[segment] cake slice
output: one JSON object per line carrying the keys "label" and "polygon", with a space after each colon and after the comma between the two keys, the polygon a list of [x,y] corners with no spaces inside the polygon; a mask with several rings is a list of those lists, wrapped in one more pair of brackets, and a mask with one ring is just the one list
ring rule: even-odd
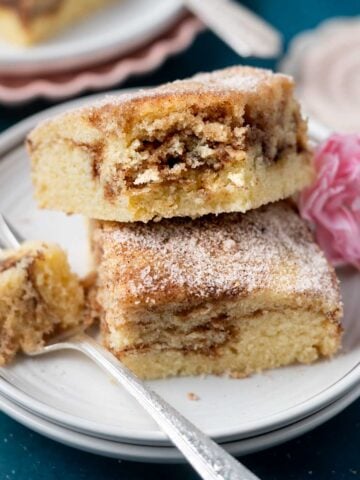
{"label": "cake slice", "polygon": [[112,0],[0,0],[0,37],[9,42],[21,45],[30,45],[38,42],[46,38],[54,35],[83,17],[109,3]]}
{"label": "cake slice", "polygon": [[310,363],[321,357],[332,356],[340,348],[341,334],[340,319],[342,312],[338,283],[334,270],[328,263],[292,204],[283,201],[253,210],[245,214],[235,213],[204,217],[194,220],[178,218],[145,224],[134,224],[94,221],[91,227],[91,242],[98,273],[96,289],[96,307],[101,320],[105,345],[141,378],[150,379],[176,375],[221,374],[240,376],[297,362]]}
{"label": "cake slice", "polygon": [[300,114],[299,105],[293,97],[293,83],[290,77],[267,70],[245,67],[235,67],[207,74],[200,74],[191,79],[171,83],[159,88],[107,98],[101,103],[63,114],[38,126],[28,137],[28,149],[32,162],[32,175],[36,198],[40,207],[82,214],[91,218],[127,222],[184,216],[197,217],[205,214],[238,211],[243,212],[289,196],[308,185],[312,178],[312,171],[306,133],[306,124]]}
{"label": "cake slice", "polygon": [[26,352],[32,351],[43,344],[44,340],[50,335],[78,325],[85,321],[84,312],[84,292],[79,280],[70,270],[65,253],[58,246],[39,242],[27,242],[17,250],[8,250],[0,252],[0,365],[9,362],[19,350]]}

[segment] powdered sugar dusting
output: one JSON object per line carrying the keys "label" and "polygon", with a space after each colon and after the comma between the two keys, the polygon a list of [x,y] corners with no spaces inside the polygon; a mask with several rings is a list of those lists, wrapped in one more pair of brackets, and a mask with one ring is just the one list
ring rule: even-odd
{"label": "powdered sugar dusting", "polygon": [[107,104],[125,103],[136,99],[150,97],[148,98],[166,95],[176,95],[186,93],[198,93],[199,91],[204,93],[235,92],[239,92],[243,94],[254,92],[264,86],[271,87],[283,82],[291,85],[293,81],[291,77],[280,73],[275,73],[270,70],[244,66],[236,66],[208,73],[201,73],[187,79],[174,81],[152,89],[144,89],[117,97],[107,96],[102,103]]}
{"label": "powdered sugar dusting", "polygon": [[162,294],[166,298],[167,293],[175,288],[183,297],[184,302],[188,298],[209,299],[238,296],[246,296],[260,289],[270,290],[281,295],[297,295],[310,304],[315,301],[323,307],[337,309],[339,300],[338,286],[334,273],[303,222],[288,202],[280,202],[243,214],[232,213],[223,215],[203,217],[195,220],[185,219],[164,220],[158,223],[142,224],[127,224],[103,223],[101,237],[104,254],[102,268],[108,271],[115,268],[117,277],[125,279],[124,288],[133,298],[154,303]]}
{"label": "powdered sugar dusting", "polygon": [[215,72],[199,74],[193,77],[192,81],[199,83],[204,87],[212,87],[235,90],[248,91],[252,91],[259,87],[259,85],[269,82],[275,81],[279,78],[286,79],[291,82],[290,77],[286,77],[281,74],[275,74],[269,70],[246,67],[234,67]]}

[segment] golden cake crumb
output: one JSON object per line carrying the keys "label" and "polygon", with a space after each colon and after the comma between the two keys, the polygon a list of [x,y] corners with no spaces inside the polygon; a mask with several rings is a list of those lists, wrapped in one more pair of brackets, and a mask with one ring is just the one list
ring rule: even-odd
{"label": "golden cake crumb", "polygon": [[200,397],[196,394],[192,392],[188,392],[187,394],[187,398],[192,401],[196,401],[200,400]]}

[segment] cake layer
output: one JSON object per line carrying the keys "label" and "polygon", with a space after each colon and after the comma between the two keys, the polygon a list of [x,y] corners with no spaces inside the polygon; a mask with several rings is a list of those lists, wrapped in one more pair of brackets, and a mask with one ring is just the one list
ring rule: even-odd
{"label": "cake layer", "polygon": [[[177,218],[159,222],[128,224],[93,220],[90,232],[92,247],[98,272],[96,284],[96,308],[101,319],[105,342],[108,348],[144,378],[176,374],[196,374],[203,364],[203,373],[231,372],[239,375],[296,361],[309,362],[323,355],[332,355],[340,346],[341,330],[339,322],[342,311],[336,274],[314,241],[306,225],[290,202],[282,201],[243,214],[237,213],[215,216],[211,215],[194,220]],[[167,359],[176,358],[176,365],[160,363]],[[248,350],[263,352],[255,357],[248,356]]]}
{"label": "cake layer", "polygon": [[[235,318],[232,323],[231,335],[222,343],[208,348],[187,348],[183,346],[179,348],[155,344],[144,348],[139,347],[127,350],[122,350],[116,347],[109,337],[105,336],[106,345],[113,353],[139,377],[145,379],[154,379],[172,376],[183,376],[209,374],[221,375],[226,374],[236,377],[244,377],[264,370],[297,363],[309,364],[321,358],[334,355],[340,346],[341,336],[341,329],[338,322],[318,313],[298,310],[287,310],[273,312],[265,311],[242,317]],[[192,344],[192,337],[188,338],[188,344]],[[176,341],[176,333],[173,336]]]}
{"label": "cake layer", "polygon": [[0,0],[0,37],[12,43],[23,45],[29,45],[40,41],[56,34],[62,30],[93,11],[109,3],[112,0]]}
{"label": "cake layer", "polygon": [[101,103],[72,111],[41,124],[28,136],[28,148],[32,161],[32,174],[36,198],[40,207],[63,210],[68,213],[81,213],[91,218],[121,221],[147,221],[164,217],[185,216],[197,217],[205,214],[236,211],[243,212],[292,195],[311,181],[312,173],[306,135],[306,125],[300,114],[299,105],[293,97],[293,83],[290,77],[265,70],[246,67],[234,67],[209,74],[202,74],[190,79],[171,83],[158,88],[106,99]]}
{"label": "cake layer", "polygon": [[85,321],[84,312],[84,292],[79,280],[70,270],[65,253],[58,246],[39,242],[27,242],[18,250],[0,252],[0,365],[10,361],[19,350],[30,352],[43,344],[45,338],[56,332],[79,325]]}

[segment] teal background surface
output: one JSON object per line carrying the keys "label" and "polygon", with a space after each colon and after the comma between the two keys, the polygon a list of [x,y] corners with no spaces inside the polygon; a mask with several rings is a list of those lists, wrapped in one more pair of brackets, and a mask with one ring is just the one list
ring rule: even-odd
{"label": "teal background surface", "polygon": [[[99,480],[180,479],[191,480],[199,478],[188,465],[150,465],[109,459],[78,451],[61,445],[30,431],[0,412],[0,480]],[[321,479],[347,480],[360,479],[360,399],[338,416],[312,432],[285,444],[259,453],[243,457],[242,461],[264,480],[288,480]],[[293,36],[301,31],[315,27],[322,21],[333,16],[351,16],[360,14],[360,0],[304,0],[296,2],[289,0],[248,0],[243,2],[268,20],[283,33],[286,47]],[[249,63],[253,65],[276,68],[276,61],[242,60],[210,32],[202,33],[187,51],[169,60],[157,71],[144,77],[131,78],[122,87],[152,85],[190,75],[199,71],[205,71],[240,63]],[[45,101],[37,101],[27,105],[15,107],[0,107],[0,132],[24,118],[53,104]],[[240,411],[233,415],[242,415]]]}

